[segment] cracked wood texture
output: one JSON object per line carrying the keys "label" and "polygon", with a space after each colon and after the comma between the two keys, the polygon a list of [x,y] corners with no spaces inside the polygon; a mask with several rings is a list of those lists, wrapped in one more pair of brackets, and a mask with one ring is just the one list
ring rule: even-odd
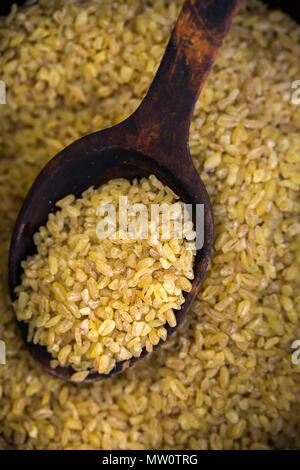
{"label": "cracked wood texture", "polygon": [[240,5],[241,0],[187,0],[184,4],[169,42],[163,59],[153,82],[146,97],[134,115],[138,132],[138,143],[142,151],[152,155],[158,148],[160,154],[164,150],[164,161],[169,165],[180,164],[173,156],[173,150],[183,146],[187,147],[189,129],[194,107],[207,76],[226,35],[230,28],[233,19]]}

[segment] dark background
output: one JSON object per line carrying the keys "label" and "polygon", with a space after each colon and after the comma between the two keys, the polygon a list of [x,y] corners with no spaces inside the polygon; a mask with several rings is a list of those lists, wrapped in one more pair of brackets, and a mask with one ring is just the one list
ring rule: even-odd
{"label": "dark background", "polygon": [[[300,23],[300,4],[299,0],[262,0],[271,6],[271,8],[279,8],[288,13],[296,20]],[[25,0],[0,0],[0,15],[4,15],[9,13],[10,7],[12,3],[23,4]]]}

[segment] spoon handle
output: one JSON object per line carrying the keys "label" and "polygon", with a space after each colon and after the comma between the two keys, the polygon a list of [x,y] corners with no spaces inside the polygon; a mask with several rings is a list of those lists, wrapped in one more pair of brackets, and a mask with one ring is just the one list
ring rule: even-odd
{"label": "spoon handle", "polygon": [[239,8],[241,0],[186,0],[183,6],[159,68],[146,96],[133,116],[141,150],[153,154],[156,148],[161,150],[165,148],[168,153],[184,144],[187,149],[189,128],[195,104],[220,47],[231,26],[233,19]]}

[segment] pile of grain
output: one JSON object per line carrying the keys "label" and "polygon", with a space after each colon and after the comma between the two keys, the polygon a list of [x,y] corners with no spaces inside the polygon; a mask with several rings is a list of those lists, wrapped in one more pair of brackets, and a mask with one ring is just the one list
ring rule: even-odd
{"label": "pile of grain", "polygon": [[[97,189],[90,187],[77,199],[71,193],[56,203],[59,211],[49,214],[47,222],[34,236],[37,252],[22,262],[23,273],[21,285],[16,288],[18,298],[14,305],[18,320],[29,323],[28,341],[45,346],[54,359],[50,366],[72,366],[77,372],[72,375],[72,381],[80,382],[86,378],[90,370],[105,374],[110,373],[118,362],[141,356],[143,347],[150,353],[160,340],[165,341],[167,337],[166,323],[175,328],[177,322],[174,309],[179,310],[184,302],[183,291],[190,292],[192,288],[193,268],[195,249],[191,241],[196,235],[186,210],[183,218],[185,207],[174,192],[151,174],[150,177],[131,182],[123,178],[111,180]],[[142,208],[143,214],[135,213]]]}
{"label": "pile of grain", "polygon": [[40,0],[38,4],[23,8],[0,20],[0,78],[6,82],[8,90],[7,105],[1,105],[0,160],[1,261],[0,336],[7,343],[7,366],[0,365],[0,433],[5,441],[16,448],[50,449],[83,448],[119,449],[234,449],[299,448],[300,384],[299,367],[291,362],[291,343],[300,337],[299,319],[300,311],[300,232],[299,214],[300,108],[291,103],[292,81],[300,79],[300,29],[292,20],[278,11],[270,11],[256,0],[246,0],[220,53],[199,100],[191,126],[190,143],[194,162],[211,195],[216,223],[216,239],[210,265],[200,293],[184,324],[172,338],[146,361],[113,380],[82,387],[68,385],[41,372],[24,347],[15,323],[7,288],[7,253],[14,220],[27,189],[42,166],[59,150],[80,136],[120,121],[135,109],[150,83],[165,46],[181,2],[177,0],[96,1]]}

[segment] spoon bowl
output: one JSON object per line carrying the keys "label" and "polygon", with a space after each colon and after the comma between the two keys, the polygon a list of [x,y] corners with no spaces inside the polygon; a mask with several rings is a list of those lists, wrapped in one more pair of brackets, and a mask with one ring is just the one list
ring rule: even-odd
{"label": "spoon bowl", "polygon": [[[90,186],[98,187],[112,178],[125,178],[130,180],[143,177],[153,174],[176,193],[182,201],[193,205],[204,204],[204,243],[202,248],[197,251],[194,267],[194,278],[191,292],[187,293],[181,309],[176,312],[177,324],[175,328],[167,327],[167,338],[173,333],[183,320],[199,290],[208,262],[213,240],[213,213],[207,192],[192,162],[188,145],[189,127],[195,103],[218,51],[228,31],[241,0],[186,0],[155,78],[146,96],[139,107],[128,119],[113,127],[85,136],[64,149],[45,166],[33,184],[24,202],[16,222],[11,243],[9,261],[9,278],[11,298],[16,301],[15,289],[20,283],[20,277],[22,272],[21,263],[26,257],[36,252],[32,237],[46,221],[49,213],[56,210],[55,202],[69,194],[74,194],[77,198]],[[50,367],[51,356],[43,346],[27,342],[28,325],[23,322],[18,322],[23,337],[31,354],[44,370],[61,379],[69,381],[75,371],[70,367],[58,367],[54,369]],[[84,381],[86,383],[108,378],[127,369],[149,354],[145,349],[139,357],[117,363],[114,369],[108,375],[91,372]],[[163,343],[161,340],[154,350]],[[195,212],[193,218],[195,224]]]}

